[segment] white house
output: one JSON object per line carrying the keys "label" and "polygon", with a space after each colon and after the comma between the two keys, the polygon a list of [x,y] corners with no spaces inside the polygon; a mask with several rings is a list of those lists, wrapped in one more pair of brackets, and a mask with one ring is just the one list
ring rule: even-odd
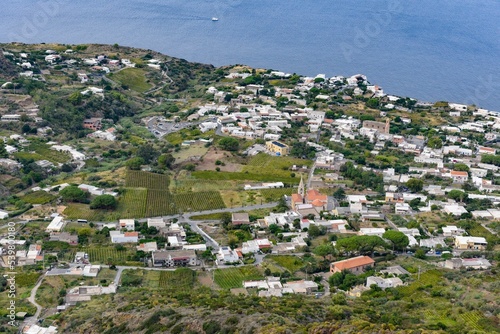
{"label": "white house", "polygon": [[464,207],[460,206],[457,204],[451,204],[449,205],[445,205],[444,208],[444,212],[450,214],[454,216],[459,216],[462,214],[467,213],[467,211]]}
{"label": "white house", "polygon": [[120,229],[125,229],[130,231],[134,231],[135,229],[135,223],[134,219],[120,219],[119,221],[119,225]]}
{"label": "white house", "polygon": [[64,224],[62,216],[56,216],[47,227],[46,230],[48,232],[60,232],[63,227]]}
{"label": "white house", "polygon": [[1,210],[0,211],[0,219],[5,219],[9,217],[9,213],[5,211]]}
{"label": "white house", "polygon": [[267,239],[260,239],[250,240],[242,244],[242,253],[244,254],[251,253],[255,253],[259,252],[259,250],[267,248],[271,248],[272,246],[271,242],[266,238]]}
{"label": "white house", "polygon": [[147,221],[147,226],[150,227],[154,227],[158,229],[166,227],[166,225],[165,221],[161,218],[148,218]]}
{"label": "white house", "polygon": [[403,284],[402,280],[398,277],[390,278],[384,278],[373,276],[371,276],[367,278],[366,288],[367,287],[369,287],[374,284],[381,288],[381,289],[392,288],[403,285]]}
{"label": "white house", "polygon": [[224,246],[219,248],[219,251],[216,256],[216,264],[219,265],[226,263],[230,263],[239,262],[239,257],[236,251],[232,250],[229,246]]}
{"label": "white house", "polygon": [[443,234],[443,236],[448,237],[455,236],[459,236],[464,234],[465,232],[466,231],[455,226],[446,226],[442,228]]}
{"label": "white house", "polygon": [[395,213],[398,214],[406,214],[410,212],[411,212],[411,208],[409,204],[407,203],[396,203],[395,206]]}
{"label": "white house", "polygon": [[137,243],[138,241],[138,232],[125,232],[123,233],[119,231],[110,231],[110,236],[112,244],[113,243]]}

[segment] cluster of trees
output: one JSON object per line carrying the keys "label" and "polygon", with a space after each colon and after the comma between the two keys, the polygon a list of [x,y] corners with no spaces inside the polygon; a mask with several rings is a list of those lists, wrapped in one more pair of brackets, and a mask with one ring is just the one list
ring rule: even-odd
{"label": "cluster of trees", "polygon": [[355,167],[353,163],[350,161],[341,166],[340,171],[343,176],[348,179],[353,180],[356,185],[361,186],[375,190],[381,193],[384,191],[383,186],[383,179],[381,175],[377,174],[372,171],[367,171],[360,167]]}
{"label": "cluster of trees", "polygon": [[304,142],[294,142],[290,150],[290,155],[295,156],[293,157],[312,159],[315,157],[316,151],[314,147],[309,146]]}
{"label": "cluster of trees", "polygon": [[88,203],[88,201],[89,193],[84,191],[76,186],[72,185],[70,185],[61,190],[60,191],[59,193],[62,199],[67,202],[73,202]]}
{"label": "cluster of trees", "polygon": [[222,149],[228,151],[238,151],[239,147],[239,141],[235,138],[229,137],[225,137],[218,141],[218,146]]}
{"label": "cluster of trees", "polygon": [[481,162],[483,163],[492,164],[496,166],[500,166],[500,156],[494,155],[485,154],[481,156]]}
{"label": "cluster of trees", "polygon": [[363,285],[367,277],[373,275],[374,271],[369,269],[362,274],[358,276],[347,271],[338,272],[333,274],[329,279],[329,285],[336,287],[341,290],[348,291],[353,287],[357,285]]}
{"label": "cluster of trees", "polygon": [[348,254],[358,253],[363,254],[372,254],[377,248],[399,250],[404,250],[409,244],[409,239],[404,233],[393,230],[387,230],[381,238],[377,236],[369,236],[365,235],[348,237],[337,240],[336,247],[341,253]]}

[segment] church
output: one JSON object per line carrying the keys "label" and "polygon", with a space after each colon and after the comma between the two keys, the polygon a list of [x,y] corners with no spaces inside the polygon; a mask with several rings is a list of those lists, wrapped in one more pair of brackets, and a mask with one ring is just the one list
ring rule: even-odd
{"label": "church", "polygon": [[311,213],[319,217],[319,212],[327,210],[328,202],[328,196],[319,192],[318,190],[314,189],[309,189],[306,191],[302,176],[298,188],[298,193],[291,194],[291,206],[294,211],[296,211],[303,216],[306,216]]}

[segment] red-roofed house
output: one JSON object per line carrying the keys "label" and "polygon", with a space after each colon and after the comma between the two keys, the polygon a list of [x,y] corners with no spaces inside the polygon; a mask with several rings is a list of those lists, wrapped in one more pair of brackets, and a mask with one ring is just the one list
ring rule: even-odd
{"label": "red-roofed house", "polygon": [[330,272],[333,273],[341,272],[345,270],[357,275],[363,273],[367,267],[371,267],[375,264],[374,260],[367,256],[360,256],[349,259],[335,262],[330,264]]}
{"label": "red-roofed house", "polygon": [[468,172],[464,171],[451,171],[450,174],[451,178],[452,178],[454,183],[464,183],[468,181]]}

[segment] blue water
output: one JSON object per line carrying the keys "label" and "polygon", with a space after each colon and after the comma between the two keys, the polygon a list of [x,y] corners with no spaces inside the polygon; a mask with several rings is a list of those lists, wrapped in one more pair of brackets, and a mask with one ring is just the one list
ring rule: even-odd
{"label": "blue water", "polygon": [[[340,75],[366,74],[371,82],[381,85],[387,93],[413,97],[426,101],[448,100],[453,102],[475,104],[488,109],[500,111],[500,0],[295,0],[198,0],[194,1],[128,0],[11,0],[2,4],[0,11],[0,41],[80,43],[98,42],[133,46],[156,50],[176,57],[217,65],[242,64],[308,75],[323,73],[329,76]],[[210,21],[213,16],[220,18],[218,22]]]}

